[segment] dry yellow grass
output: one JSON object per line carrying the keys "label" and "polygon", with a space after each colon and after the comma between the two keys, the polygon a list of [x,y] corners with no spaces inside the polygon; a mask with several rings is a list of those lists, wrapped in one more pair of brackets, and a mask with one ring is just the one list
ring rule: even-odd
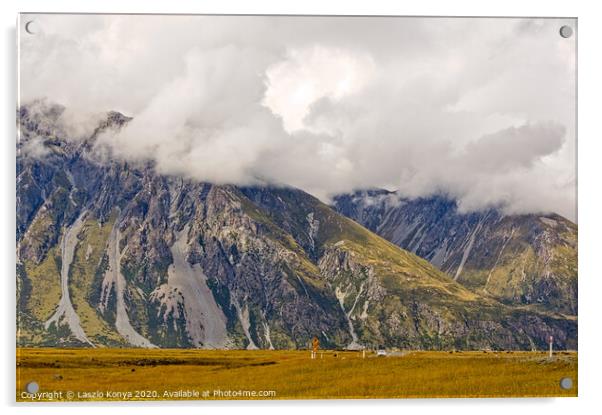
{"label": "dry yellow grass", "polygon": [[[258,396],[249,396],[251,392],[274,391],[267,399],[473,397],[577,396],[577,352],[559,352],[550,360],[543,352],[413,352],[395,356],[361,358],[361,353],[326,351],[315,360],[310,360],[308,351],[223,351],[189,350],[93,349],[26,349],[17,350],[17,401],[31,401],[22,393],[28,381],[36,381],[40,386],[40,392],[62,391],[62,400],[117,400],[125,395],[110,395],[106,392],[131,392],[125,399],[227,399],[228,394],[240,394],[229,398],[240,399],[262,399]],[[571,390],[560,389],[559,382],[562,377],[571,377],[574,383]],[[168,395],[182,390],[197,391],[199,396],[186,396]]]}

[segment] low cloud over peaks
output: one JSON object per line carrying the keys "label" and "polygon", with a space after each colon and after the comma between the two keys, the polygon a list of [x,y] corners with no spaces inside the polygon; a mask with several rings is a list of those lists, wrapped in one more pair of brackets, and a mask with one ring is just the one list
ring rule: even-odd
{"label": "low cloud over peaks", "polygon": [[573,22],[564,20],[286,17],[35,15],[41,33],[20,38],[20,93],[23,104],[44,97],[67,108],[61,120],[75,130],[72,137],[83,135],[97,113],[114,109],[134,117],[124,130],[99,137],[98,146],[110,148],[115,156],[131,160],[154,160],[160,172],[219,183],[249,184],[264,181],[297,186],[327,201],[333,194],[374,187],[397,189],[402,196],[413,197],[442,193],[457,198],[462,209],[473,210],[496,205],[510,212],[556,212],[575,220],[575,40],[558,37],[558,26]]}

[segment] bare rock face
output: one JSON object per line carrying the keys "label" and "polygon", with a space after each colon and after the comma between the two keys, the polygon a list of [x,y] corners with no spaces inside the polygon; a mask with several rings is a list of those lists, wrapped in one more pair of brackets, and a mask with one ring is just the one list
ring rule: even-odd
{"label": "bare rock face", "polygon": [[[304,349],[315,335],[326,348],[356,348],[373,345],[421,349],[472,348],[523,349],[544,348],[547,335],[554,334],[560,348],[576,348],[576,319],[546,310],[502,304],[479,287],[464,286],[465,270],[457,281],[419,257],[391,243],[340,214],[307,193],[293,188],[221,186],[157,174],[151,163],[134,164],[96,155],[95,138],[102,130],[123,128],[130,118],[110,112],[90,137],[72,141],[54,124],[62,109],[46,105],[19,109],[21,138],[17,162],[18,341],[20,345],[70,346],[105,346]],[[532,231],[534,252],[541,257],[564,222],[548,215],[537,223],[552,230],[546,235]],[[467,272],[475,268],[470,256],[462,266]],[[484,288],[499,287],[497,273]],[[555,285],[549,285],[546,298],[556,298]],[[67,313],[56,313],[61,304],[70,306]],[[556,262],[555,255],[547,255],[547,267]],[[68,234],[69,250],[60,248]],[[483,249],[476,240],[472,249]]]}
{"label": "bare rock face", "polygon": [[435,197],[412,200],[401,199],[392,192],[373,190],[335,197],[334,208],[340,213],[350,217],[391,242],[424,258],[458,282],[471,289],[507,304],[536,306],[541,309],[572,315],[577,315],[577,225],[556,214],[505,215],[494,209],[481,212],[459,213],[455,202],[441,197]]}

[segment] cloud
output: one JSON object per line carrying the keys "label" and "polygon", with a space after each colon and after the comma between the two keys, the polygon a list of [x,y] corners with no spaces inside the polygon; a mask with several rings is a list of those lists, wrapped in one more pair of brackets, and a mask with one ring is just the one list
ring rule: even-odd
{"label": "cloud", "polygon": [[413,198],[442,192],[458,199],[462,209],[471,210],[497,205],[511,212],[556,212],[575,220],[575,40],[558,37],[558,27],[575,21],[558,19],[477,19],[173,16],[34,15],[39,34],[20,36],[20,92],[22,103],[43,97],[67,107],[61,118],[73,137],[84,136],[100,111],[117,110],[135,118],[120,133],[101,136],[98,145],[110,149],[114,156],[132,160],[154,160],[159,172],[219,183],[251,184],[264,181],[297,186],[327,201],[332,195],[361,188],[384,187]]}
{"label": "cloud", "polygon": [[565,128],[561,125],[549,122],[548,123],[526,124],[519,127],[511,127],[482,137],[478,140],[470,143],[464,147],[463,154],[459,159],[460,163],[466,170],[479,174],[502,174],[517,169],[528,169],[533,167],[535,163],[543,157],[554,153],[560,149],[564,141],[565,135]]}
{"label": "cloud", "polygon": [[309,114],[311,106],[318,101],[325,98],[337,102],[361,90],[374,74],[374,63],[370,55],[355,53],[348,51],[317,46],[304,49],[297,49],[289,50],[287,58],[267,68],[266,72],[267,84],[263,104],[272,110],[274,114],[282,118],[284,129],[289,133],[303,129],[309,129],[315,132],[315,124],[305,124],[304,120]]}

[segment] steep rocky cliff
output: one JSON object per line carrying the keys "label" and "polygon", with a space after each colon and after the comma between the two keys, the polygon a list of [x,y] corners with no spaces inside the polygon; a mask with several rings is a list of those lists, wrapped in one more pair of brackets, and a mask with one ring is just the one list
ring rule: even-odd
{"label": "steep rocky cliff", "polygon": [[545,338],[553,333],[560,348],[576,348],[576,319],[548,310],[505,305],[458,283],[423,259],[387,241],[335,211],[303,191],[285,187],[242,187],[204,183],[157,174],[151,162],[134,164],[111,157],[99,157],[94,144],[99,131],[121,128],[130,119],[117,113],[110,113],[89,138],[73,140],[55,123],[63,108],[42,103],[18,109],[21,138],[18,144],[17,173],[17,340],[19,345],[239,348],[303,348],[316,335],[324,347],[359,347],[372,344],[421,349],[472,348],[525,349],[545,347]]}

